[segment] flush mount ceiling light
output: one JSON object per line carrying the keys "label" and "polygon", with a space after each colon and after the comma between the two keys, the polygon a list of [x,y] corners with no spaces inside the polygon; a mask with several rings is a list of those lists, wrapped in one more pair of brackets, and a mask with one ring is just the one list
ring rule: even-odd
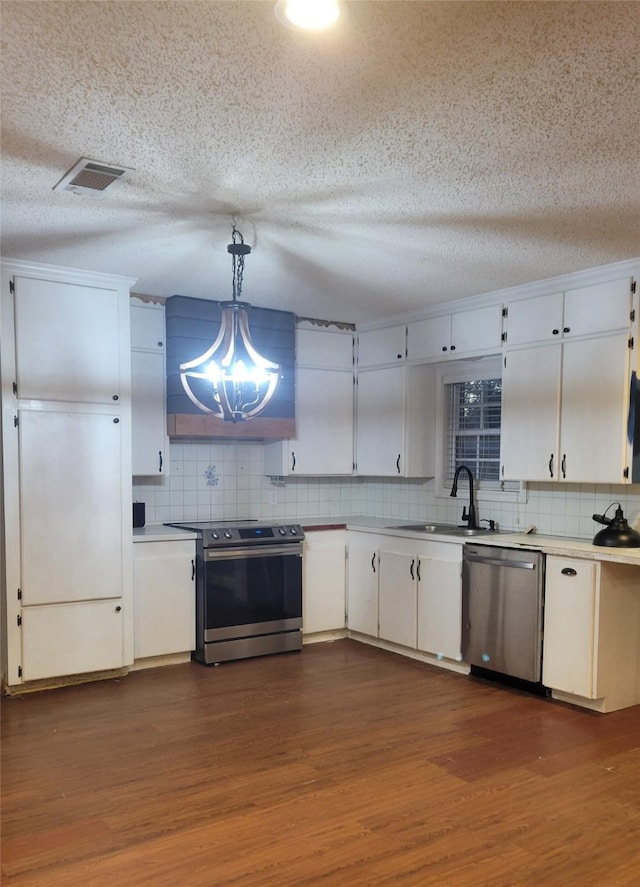
{"label": "flush mount ceiling light", "polygon": [[336,23],[341,13],[341,3],[337,0],[278,0],[275,7],[275,14],[279,21],[287,26],[308,30],[323,30],[330,27]]}
{"label": "flush mount ceiling light", "polygon": [[[183,388],[190,399],[202,412],[211,413],[226,421],[237,422],[255,417],[263,411],[273,396],[281,374],[281,367],[260,355],[252,343],[248,320],[249,303],[239,301],[242,291],[245,256],[251,252],[251,247],[245,244],[242,235],[233,224],[232,230],[232,243],[227,246],[227,250],[232,256],[233,284],[233,297],[231,301],[218,302],[222,313],[219,333],[210,348],[199,357],[179,365]],[[211,404],[204,404],[192,389],[190,379],[205,380],[210,384]]]}

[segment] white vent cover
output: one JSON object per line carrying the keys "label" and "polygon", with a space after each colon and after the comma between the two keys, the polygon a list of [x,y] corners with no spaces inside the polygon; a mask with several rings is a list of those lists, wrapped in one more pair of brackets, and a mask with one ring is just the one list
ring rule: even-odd
{"label": "white vent cover", "polygon": [[61,190],[77,194],[98,198],[102,197],[107,189],[116,183],[124,179],[131,169],[85,158],[81,158],[63,177],[51,190]]}

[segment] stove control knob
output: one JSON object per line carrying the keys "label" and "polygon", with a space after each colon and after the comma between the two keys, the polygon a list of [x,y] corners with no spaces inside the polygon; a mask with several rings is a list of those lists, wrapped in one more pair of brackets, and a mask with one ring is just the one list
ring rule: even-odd
{"label": "stove control knob", "polygon": [[284,527],[280,527],[278,531],[280,535],[286,535],[286,530]]}
{"label": "stove control knob", "polygon": [[212,533],[212,537],[214,540],[218,540],[219,539],[219,535],[217,531],[213,531]]}
{"label": "stove control knob", "polygon": [[290,529],[290,534],[295,536],[296,534],[297,536],[297,528],[294,526],[293,525]]}
{"label": "stove control knob", "polygon": [[225,538],[230,539],[232,538],[232,534],[230,530],[225,530],[224,533]]}

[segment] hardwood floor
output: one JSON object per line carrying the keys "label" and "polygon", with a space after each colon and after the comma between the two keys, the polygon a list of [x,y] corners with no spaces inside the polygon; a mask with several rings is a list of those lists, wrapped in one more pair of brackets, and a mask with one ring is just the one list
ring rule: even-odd
{"label": "hardwood floor", "polygon": [[187,664],[132,673],[125,678],[3,699],[3,841],[2,874],[6,887],[138,887],[210,887],[279,885],[428,885],[474,887],[637,885],[640,881],[640,707],[601,716],[467,678],[351,641],[306,646],[303,652],[232,663],[216,668]]}

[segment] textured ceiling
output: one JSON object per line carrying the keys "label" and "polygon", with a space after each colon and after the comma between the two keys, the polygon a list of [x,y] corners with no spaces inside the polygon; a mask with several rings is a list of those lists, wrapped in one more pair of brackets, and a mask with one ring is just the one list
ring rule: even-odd
{"label": "textured ceiling", "polygon": [[[637,137],[640,114],[640,4],[633,2],[349,2],[347,18],[332,33],[314,34],[285,29],[275,18],[273,0],[213,2],[4,2],[0,3],[2,34],[2,255],[136,277],[136,292],[227,299],[231,297],[231,260],[226,251],[233,215],[253,251],[246,263],[243,297],[256,304],[329,319],[362,322],[419,309],[424,306],[637,256],[640,252],[640,168]],[[51,190],[58,180],[82,156],[134,168],[129,178],[99,200]]]}

